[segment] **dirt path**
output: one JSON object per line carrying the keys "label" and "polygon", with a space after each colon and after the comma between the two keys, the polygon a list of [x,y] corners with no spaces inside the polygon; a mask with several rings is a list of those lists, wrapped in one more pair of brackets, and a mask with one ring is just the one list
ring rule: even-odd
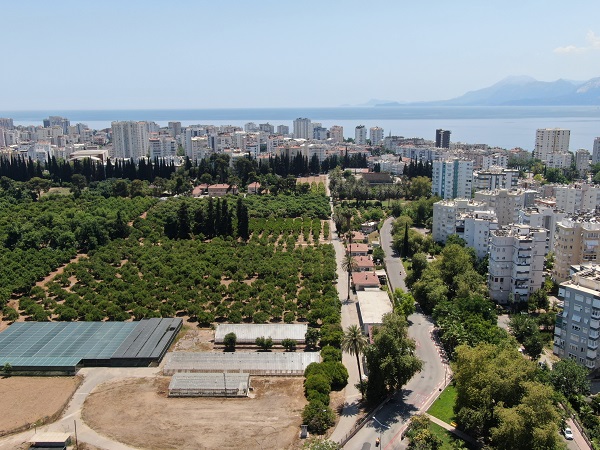
{"label": "dirt path", "polygon": [[49,274],[42,280],[36,283],[35,286],[41,287],[47,291],[46,285],[55,277],[62,274],[67,266],[72,263],[76,263],[80,261],[83,257],[87,257],[87,253],[79,253],[73,258],[68,262],[58,268],[54,271]]}

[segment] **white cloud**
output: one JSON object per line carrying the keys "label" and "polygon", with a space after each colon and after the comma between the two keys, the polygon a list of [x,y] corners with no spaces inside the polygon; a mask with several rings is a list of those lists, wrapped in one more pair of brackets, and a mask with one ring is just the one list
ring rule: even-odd
{"label": "white cloud", "polygon": [[600,50],[600,37],[596,35],[593,31],[589,31],[586,36],[586,40],[590,43],[591,50],[592,49]]}
{"label": "white cloud", "polygon": [[554,49],[554,53],[561,54],[573,54],[584,53],[590,51],[596,50],[600,50],[600,37],[596,35],[593,31],[589,31],[586,35],[586,40],[588,44],[584,46],[580,47],[574,45],[570,45],[558,47]]}

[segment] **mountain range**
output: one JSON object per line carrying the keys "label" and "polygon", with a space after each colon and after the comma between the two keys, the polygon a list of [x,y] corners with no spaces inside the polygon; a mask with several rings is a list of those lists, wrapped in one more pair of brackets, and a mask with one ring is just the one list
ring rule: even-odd
{"label": "mountain range", "polygon": [[589,106],[600,105],[600,76],[586,81],[574,81],[561,79],[550,82],[539,81],[527,76],[510,76],[489,87],[468,92],[461,96],[449,100],[405,103],[372,100],[360,106],[377,106],[375,107],[414,105],[429,106]]}

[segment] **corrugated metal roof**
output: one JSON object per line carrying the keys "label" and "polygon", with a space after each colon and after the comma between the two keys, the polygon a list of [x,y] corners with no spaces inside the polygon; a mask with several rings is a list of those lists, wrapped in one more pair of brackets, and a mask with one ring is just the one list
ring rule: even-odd
{"label": "corrugated metal roof", "polygon": [[305,369],[311,362],[320,362],[320,352],[226,352],[218,353],[198,352],[173,352],[167,354],[166,361],[163,371],[164,375],[171,375],[178,372],[242,372],[254,375],[303,375]]}
{"label": "corrugated metal roof", "polygon": [[211,372],[209,373],[175,373],[173,376],[169,385],[169,390],[176,390],[180,389],[189,390],[215,390],[215,391],[228,389],[238,389],[240,385],[248,387],[250,376],[248,373],[225,373]]}
{"label": "corrugated metal roof", "polygon": [[274,343],[279,343],[284,339],[293,339],[300,343],[304,343],[308,325],[304,324],[218,324],[215,334],[215,343],[223,343],[225,335],[232,332],[236,334],[237,343],[254,343],[257,337],[271,337]]}

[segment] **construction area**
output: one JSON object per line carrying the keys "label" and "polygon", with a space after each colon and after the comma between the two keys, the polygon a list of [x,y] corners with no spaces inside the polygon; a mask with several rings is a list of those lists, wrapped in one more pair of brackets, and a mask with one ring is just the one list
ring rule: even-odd
{"label": "construction area", "polygon": [[302,420],[302,411],[307,402],[303,394],[303,379],[299,377],[252,377],[252,388],[249,397],[218,397],[168,398],[169,377],[155,377],[114,381],[98,386],[86,399],[82,414],[83,421],[98,433],[137,448],[152,449],[207,449],[211,448],[234,449],[276,449],[293,448],[298,442],[298,434]]}

